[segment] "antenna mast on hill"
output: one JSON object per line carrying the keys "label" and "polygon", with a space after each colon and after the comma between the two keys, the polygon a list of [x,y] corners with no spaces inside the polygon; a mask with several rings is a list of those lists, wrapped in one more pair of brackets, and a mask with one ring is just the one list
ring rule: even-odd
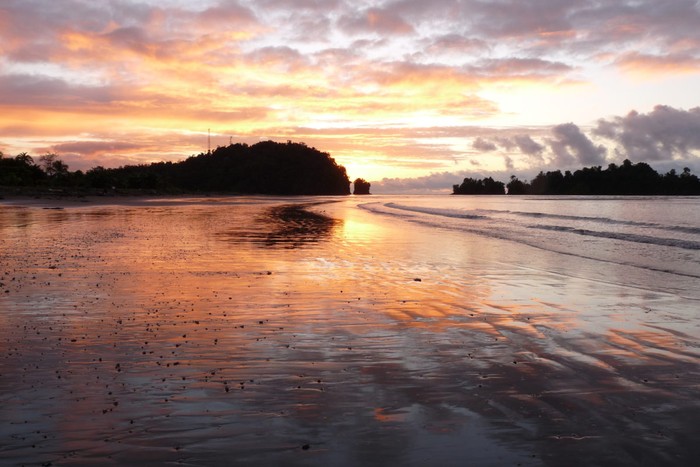
{"label": "antenna mast on hill", "polygon": [[208,129],[208,154],[211,154],[211,142],[210,129]]}

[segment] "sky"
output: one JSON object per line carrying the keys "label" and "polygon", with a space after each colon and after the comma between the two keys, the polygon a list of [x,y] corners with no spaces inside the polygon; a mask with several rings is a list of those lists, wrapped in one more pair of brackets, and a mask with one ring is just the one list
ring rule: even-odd
{"label": "sky", "polygon": [[303,142],[328,153],[347,168],[350,179],[361,177],[373,182],[373,192],[424,192],[448,190],[465,177],[493,176],[506,182],[511,173],[527,180],[541,170],[570,169],[630,161],[645,162],[660,171],[690,167],[696,174],[700,168],[700,0],[199,0],[0,0],[0,150],[4,155],[56,153],[73,170],[182,159],[221,146],[266,140]]}

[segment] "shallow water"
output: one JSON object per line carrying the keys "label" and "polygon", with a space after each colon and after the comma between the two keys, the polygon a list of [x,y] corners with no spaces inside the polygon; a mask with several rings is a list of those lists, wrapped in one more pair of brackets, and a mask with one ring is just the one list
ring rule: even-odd
{"label": "shallow water", "polygon": [[[129,204],[0,204],[0,460],[9,465],[52,463],[58,465],[182,463],[188,465],[437,465],[691,465],[699,456],[697,420],[700,416],[700,323],[697,286],[700,273],[692,243],[698,241],[691,206],[680,223],[668,217],[693,200],[669,199],[673,209],[658,209],[665,217],[645,215],[638,200],[579,201],[576,208],[569,201],[458,197],[250,198],[140,200]],[[631,235],[682,240],[676,245],[636,241]],[[615,230],[627,236],[591,236],[586,232]],[[685,227],[670,234],[669,225]],[[553,225],[575,229],[541,229]],[[550,237],[523,234],[538,231]]]}

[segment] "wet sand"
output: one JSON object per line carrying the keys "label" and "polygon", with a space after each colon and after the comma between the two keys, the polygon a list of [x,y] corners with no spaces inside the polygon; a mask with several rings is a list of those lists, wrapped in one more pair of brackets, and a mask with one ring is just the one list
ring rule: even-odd
{"label": "wet sand", "polygon": [[[700,456],[698,421],[700,417],[700,320],[697,300],[649,288],[624,286],[626,270],[593,262],[569,263],[561,256],[500,240],[426,228],[359,210],[359,198],[319,199],[241,198],[203,199],[180,198],[151,200],[15,201],[0,203],[0,457],[2,465],[456,465],[694,465]],[[609,267],[609,281],[601,281],[601,267]]]}

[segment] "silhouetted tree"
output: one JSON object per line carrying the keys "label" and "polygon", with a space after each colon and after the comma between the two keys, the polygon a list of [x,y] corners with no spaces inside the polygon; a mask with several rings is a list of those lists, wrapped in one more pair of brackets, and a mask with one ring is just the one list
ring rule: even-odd
{"label": "silhouetted tree", "polygon": [[34,186],[42,183],[46,176],[44,172],[34,163],[33,158],[24,151],[13,158],[4,157],[4,155],[0,155],[0,185],[9,186]]}
{"label": "silhouetted tree", "polygon": [[57,154],[49,153],[39,157],[39,164],[42,169],[49,179],[65,176],[68,172],[68,165],[61,161]]}
{"label": "silhouetted tree", "polygon": [[[647,164],[643,162],[634,164],[629,160],[625,160],[621,165],[611,164],[605,169],[599,166],[582,168],[572,173],[568,170],[562,175],[560,171],[546,172],[540,172],[529,185],[525,184],[525,193],[530,194],[557,195],[565,194],[570,195],[700,195],[700,181],[687,167],[679,177],[674,170],[662,176]],[[509,183],[509,194],[517,194],[520,187],[514,186],[517,191],[511,191]]]}
{"label": "silhouetted tree", "polygon": [[85,175],[86,184],[91,188],[106,189],[112,188],[115,185],[113,171],[106,169],[101,166],[97,166],[88,170]]}
{"label": "silhouetted tree", "polygon": [[506,186],[508,195],[519,195],[526,194],[530,187],[523,182],[518,179],[515,175],[511,175],[510,182]]}
{"label": "silhouetted tree", "polygon": [[353,194],[358,195],[366,195],[370,194],[370,190],[371,184],[362,178],[357,178],[353,183]]}
{"label": "silhouetted tree", "polygon": [[491,177],[487,177],[489,178],[481,179],[465,178],[461,185],[453,185],[453,194],[466,195],[496,195],[505,194],[505,184],[501,182],[496,181]]}

